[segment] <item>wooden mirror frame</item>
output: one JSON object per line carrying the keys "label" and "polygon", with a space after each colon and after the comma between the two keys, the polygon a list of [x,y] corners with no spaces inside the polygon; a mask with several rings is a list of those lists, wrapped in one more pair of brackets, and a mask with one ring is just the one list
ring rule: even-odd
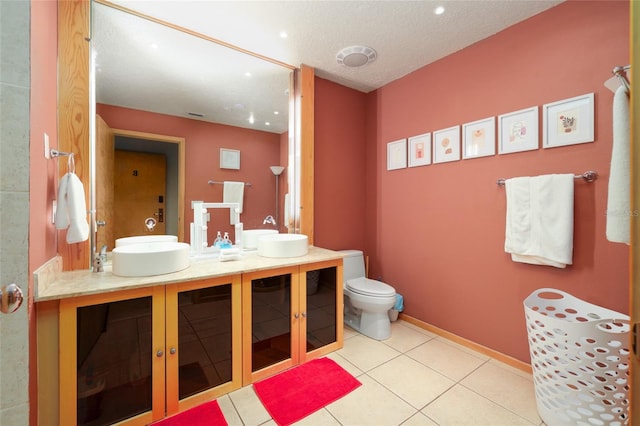
{"label": "wooden mirror frame", "polygon": [[[76,173],[84,185],[86,200],[90,200],[90,136],[91,110],[89,94],[90,80],[90,30],[91,0],[58,0],[58,61],[59,65],[58,86],[58,151],[73,152],[76,165]],[[296,82],[295,111],[297,112],[295,137],[299,138],[300,156],[300,189],[299,232],[309,237],[309,243],[313,245],[314,199],[313,191],[314,135],[314,69],[302,64],[297,73],[299,77]],[[58,231],[57,245],[58,253],[63,257],[63,270],[67,271],[91,268],[91,246],[90,241],[70,245],[66,243],[65,231]],[[58,173],[61,178],[66,172],[66,168],[60,167]],[[247,53],[244,49],[237,48],[237,50]],[[89,215],[93,221],[94,212]]]}

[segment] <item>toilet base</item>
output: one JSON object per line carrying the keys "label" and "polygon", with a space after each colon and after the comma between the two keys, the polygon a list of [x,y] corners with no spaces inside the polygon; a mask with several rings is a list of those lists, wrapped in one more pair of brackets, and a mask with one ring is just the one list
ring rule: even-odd
{"label": "toilet base", "polygon": [[381,313],[374,313],[360,312],[359,316],[353,313],[345,313],[344,320],[345,324],[362,334],[376,340],[387,340],[391,335],[391,326],[389,317],[387,312]]}

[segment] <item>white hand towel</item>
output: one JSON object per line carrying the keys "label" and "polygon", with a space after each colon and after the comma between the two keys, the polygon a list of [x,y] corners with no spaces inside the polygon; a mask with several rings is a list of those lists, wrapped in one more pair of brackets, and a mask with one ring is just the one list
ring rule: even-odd
{"label": "white hand towel", "polygon": [[73,173],[67,173],[60,181],[58,195],[55,223],[57,229],[67,229],[66,241],[71,244],[86,241],[89,236],[89,226],[87,220],[87,211],[83,185],[79,178]]}
{"label": "white hand towel", "polygon": [[71,173],[69,177],[67,195],[67,199],[69,210],[69,227],[66,239],[68,243],[76,243],[86,241],[89,236],[89,227],[87,219],[87,211],[84,188],[82,183],[75,173]]}
{"label": "white hand towel", "polygon": [[[239,206],[238,213],[242,213],[243,209],[243,201],[244,189],[245,185],[244,182],[225,181],[223,191],[223,203],[238,203]],[[234,211],[231,208],[230,217],[230,224],[234,225],[236,224]]]}
{"label": "white hand towel", "polygon": [[63,229],[67,229],[69,225],[69,221],[67,199],[67,184],[70,173],[67,173],[60,179],[59,184],[55,217],[55,221],[54,219],[56,229],[62,230]]}
{"label": "white hand towel", "polygon": [[630,125],[629,100],[624,87],[620,86],[615,92],[613,100],[613,137],[612,152],[608,190],[608,198],[606,224],[606,236],[609,241],[630,244],[630,214],[631,210],[630,197]]}
{"label": "white hand towel", "polygon": [[504,183],[507,195],[507,207],[505,241],[505,252],[510,253],[513,261],[562,268],[572,264],[573,240],[573,226],[574,178],[572,174],[546,175],[535,177],[524,177],[509,179]]}

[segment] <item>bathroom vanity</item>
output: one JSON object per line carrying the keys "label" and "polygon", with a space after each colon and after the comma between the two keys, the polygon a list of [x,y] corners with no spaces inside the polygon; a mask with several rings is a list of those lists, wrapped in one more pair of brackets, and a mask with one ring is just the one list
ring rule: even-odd
{"label": "bathroom vanity", "polygon": [[316,358],[343,347],[342,253],[310,246],[307,255],[293,258],[263,258],[254,253],[245,253],[239,261],[220,262],[216,257],[193,260],[189,268],[175,273],[157,276],[127,278],[113,275],[108,265],[102,273],[86,271],[61,272],[61,260],[57,258],[44,265],[35,274],[38,321],[38,364],[39,424],[147,424],[217,397],[310,359]]}

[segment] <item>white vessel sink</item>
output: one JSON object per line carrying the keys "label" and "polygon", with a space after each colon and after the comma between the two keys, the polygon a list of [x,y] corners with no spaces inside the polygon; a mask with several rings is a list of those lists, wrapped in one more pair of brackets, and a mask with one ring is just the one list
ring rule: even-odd
{"label": "white vessel sink", "polygon": [[177,242],[179,237],[172,235],[145,235],[141,236],[124,237],[116,239],[115,243],[115,247],[119,247],[131,244],[145,243],[160,242]]}
{"label": "white vessel sink", "polygon": [[134,277],[151,276],[172,273],[185,269],[190,266],[189,256],[190,248],[189,244],[177,242],[147,242],[126,245],[114,248],[112,252],[112,273],[119,276]]}
{"label": "white vessel sink", "polygon": [[257,254],[260,256],[274,258],[279,258],[296,257],[306,255],[308,252],[308,238],[306,235],[298,234],[272,234],[268,235],[259,236],[258,243]]}
{"label": "white vessel sink", "polygon": [[249,230],[242,230],[242,245],[243,249],[256,249],[258,246],[258,240],[261,236],[265,235],[278,234],[278,231],[274,229],[253,229]]}

